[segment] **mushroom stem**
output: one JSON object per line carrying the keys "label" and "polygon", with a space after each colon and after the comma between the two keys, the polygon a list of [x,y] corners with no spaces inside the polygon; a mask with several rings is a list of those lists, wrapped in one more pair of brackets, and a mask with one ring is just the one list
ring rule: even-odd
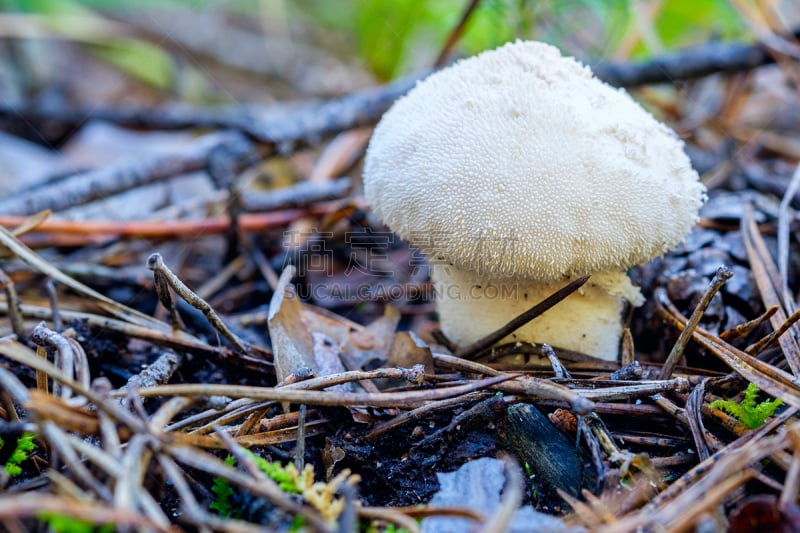
{"label": "mushroom stem", "polygon": [[[622,314],[627,304],[637,306],[643,303],[643,297],[623,271],[607,271],[593,275],[583,287],[507,337],[502,342],[518,341],[544,343],[611,361],[617,361],[622,330]],[[529,280],[509,279],[489,280],[475,272],[462,270],[451,266],[436,266],[432,270],[442,331],[457,345],[464,346],[472,343],[503,326],[511,320],[561,288],[570,279],[545,283]]]}

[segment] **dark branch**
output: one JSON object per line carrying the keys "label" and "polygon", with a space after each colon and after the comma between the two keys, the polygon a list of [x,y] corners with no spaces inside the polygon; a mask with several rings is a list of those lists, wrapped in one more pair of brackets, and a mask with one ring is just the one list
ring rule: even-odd
{"label": "dark branch", "polygon": [[[238,130],[265,146],[269,151],[287,153],[320,141],[325,137],[353,128],[376,123],[395,100],[412,88],[417,81],[430,73],[424,72],[379,87],[357,91],[341,98],[319,103],[283,104],[276,116],[267,118],[245,106],[220,109],[200,108],[182,105],[170,105],[156,109],[150,108],[54,107],[23,103],[18,105],[0,102],[0,119],[19,129],[34,124],[38,131],[57,131],[53,124],[74,126],[83,123],[89,117],[126,126],[166,130],[194,128]],[[726,73],[749,70],[774,61],[766,46],[759,44],[714,42],[682,50],[641,63],[596,63],[591,66],[597,76],[612,85],[626,87],[655,83],[684,81],[716,73]],[[40,127],[43,122],[52,127]]]}
{"label": "dark branch", "polygon": [[269,151],[287,153],[310,144],[317,144],[325,137],[353,128],[376,123],[395,100],[410,90],[419,79],[427,75],[428,71],[378,87],[362,90],[340,98],[318,103],[284,103],[268,118],[264,118],[264,110],[239,106],[219,109],[195,107],[178,104],[167,105],[159,108],[74,106],[43,106],[27,103],[15,104],[0,101],[0,125],[0,129],[17,131],[35,126],[36,133],[65,129],[64,125],[74,126],[82,124],[89,119],[102,120],[129,127],[165,130],[177,130],[193,128],[238,130],[266,147]]}
{"label": "dark branch", "polygon": [[165,180],[174,176],[204,169],[219,163],[220,158],[232,159],[236,165],[245,165],[258,159],[251,143],[239,133],[227,131],[209,134],[199,138],[167,155],[158,155],[142,160],[124,161],[112,166],[68,176],[57,182],[59,187],[54,187],[52,181],[0,200],[0,213],[8,215],[28,215],[47,209],[55,212],[103,198],[147,184]]}
{"label": "dark branch", "polygon": [[758,44],[712,42],[706,44],[677,51],[641,63],[610,63],[602,62],[591,65],[597,77],[614,86],[629,87],[657,83],[682,81],[699,78],[715,73],[726,73],[750,70],[757,67],[775,62],[764,45]]}

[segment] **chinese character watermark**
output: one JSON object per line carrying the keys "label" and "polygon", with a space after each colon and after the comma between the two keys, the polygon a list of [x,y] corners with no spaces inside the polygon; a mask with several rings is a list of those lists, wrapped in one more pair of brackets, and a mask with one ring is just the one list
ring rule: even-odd
{"label": "chinese character watermark", "polygon": [[284,232],[284,246],[293,252],[285,258],[283,267],[287,267],[293,255],[296,259],[296,266],[298,275],[303,276],[310,272],[322,272],[330,278],[333,274],[333,250],[328,248],[326,239],[333,238],[333,232],[319,232],[315,230],[308,231],[290,231]]}
{"label": "chinese character watermark", "polygon": [[390,232],[382,232],[365,231],[361,232],[346,232],[344,241],[352,246],[347,266],[344,273],[349,276],[354,270],[363,274],[381,276],[390,276],[394,273],[389,270],[388,252],[390,245],[394,243],[395,235]]}

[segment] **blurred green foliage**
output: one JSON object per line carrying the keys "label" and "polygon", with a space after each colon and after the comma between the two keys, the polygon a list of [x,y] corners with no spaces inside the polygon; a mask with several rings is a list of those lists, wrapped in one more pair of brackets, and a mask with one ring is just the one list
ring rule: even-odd
{"label": "blurred green foliage", "polygon": [[[402,73],[429,66],[452,30],[457,25],[466,4],[466,0],[353,0],[346,2],[327,2],[323,0],[299,0],[291,3],[290,15],[307,23],[315,23],[329,30],[341,32],[349,37],[357,55],[376,76],[383,79],[390,79]],[[473,15],[460,42],[460,50],[467,56],[499,45],[515,38],[529,21],[533,0],[483,0]]]}
{"label": "blurred green foliage", "polygon": [[91,522],[78,519],[55,513],[42,512],[37,515],[40,520],[49,526],[49,531],[56,533],[113,533],[115,529],[113,525],[107,524],[98,526]]}
{"label": "blurred green foliage", "polygon": [[741,38],[745,33],[746,26],[728,0],[665,0],[655,20],[655,29],[667,48],[673,48],[704,41],[712,37],[729,38]]}
{"label": "blurred green foliage", "polygon": [[[105,19],[86,6],[90,4],[119,6],[126,2],[83,2],[64,0],[0,0],[0,6],[5,10],[42,16],[41,23],[55,34],[84,44],[92,54],[142,82],[160,89],[168,89],[171,85],[174,73],[173,57],[161,47],[142,39],[113,35],[113,28],[106,27]],[[131,6],[141,5],[141,2],[129,2]]]}
{"label": "blurred green foliage", "polygon": [[[633,58],[646,58],[659,51],[704,42],[713,38],[733,38],[745,35],[746,26],[727,0],[662,0],[654,10],[652,20],[637,21],[646,8],[656,5],[650,0],[483,0],[472,16],[460,41],[458,51],[462,55],[471,55],[517,38],[542,40],[559,46],[568,53],[588,58],[612,56],[623,41],[643,23],[657,39],[659,47],[652,48],[644,38],[631,50]],[[429,66],[459,19],[469,0],[352,0],[345,2],[331,2],[327,0],[298,0],[288,5],[291,17],[349,36],[356,54],[374,74],[383,79],[389,79],[404,73]]]}
{"label": "blurred green foliage", "polygon": [[718,399],[710,403],[710,408],[724,411],[736,418],[749,429],[755,429],[763,425],[767,418],[771,417],[779,407],[783,405],[783,401],[780,399],[766,400],[756,404],[756,398],[759,391],[758,387],[753,383],[749,383],[745,391],[744,398],[738,403],[731,400],[726,400]]}
{"label": "blurred green foliage", "polygon": [[[664,50],[704,42],[713,38],[739,38],[746,34],[746,26],[728,0],[482,0],[468,22],[457,49],[457,55],[468,56],[518,38],[542,40],[557,45],[566,53],[588,59],[620,56],[642,59]],[[341,52],[357,58],[379,79],[390,79],[402,74],[429,67],[435,59],[451,31],[457,24],[469,0],[227,0],[24,0],[0,0],[0,7],[7,10],[49,13],[61,12],[70,6],[106,10],[152,8],[174,5],[196,9],[228,10],[253,17],[282,16],[287,22],[339,36],[347,44]],[[145,82],[162,88],[170,79],[170,62],[140,41],[127,40],[108,43],[98,53],[107,61]]]}
{"label": "blurred green foliage", "polygon": [[174,65],[171,56],[158,47],[144,40],[119,37],[106,40],[92,47],[91,53],[142,82],[157,88],[166,90],[171,86],[174,74]]}
{"label": "blurred green foliage", "polygon": [[[36,447],[34,440],[36,436],[31,433],[24,433],[16,442],[14,450],[3,467],[8,475],[13,476],[17,476],[22,473],[22,469],[19,465],[30,458],[30,454]],[[4,441],[0,437],[0,448],[4,447]]]}

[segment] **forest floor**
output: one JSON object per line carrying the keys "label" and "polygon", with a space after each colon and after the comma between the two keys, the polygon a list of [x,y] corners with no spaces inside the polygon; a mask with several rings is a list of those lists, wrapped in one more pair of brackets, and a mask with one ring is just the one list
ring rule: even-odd
{"label": "forest floor", "polygon": [[[439,330],[424,256],[380,225],[361,194],[361,161],[373,127],[385,110],[427,72],[381,85],[354,62],[339,59],[317,42],[262,35],[249,19],[175,10],[172,25],[144,10],[86,21],[61,34],[33,18],[3,18],[46,39],[0,39],[0,60],[8,74],[0,84],[0,460],[0,526],[7,531],[249,531],[278,530],[345,531],[453,531],[476,526],[482,531],[799,530],[800,446],[800,350],[796,298],[800,276],[800,170],[800,71],[791,56],[760,44],[715,43],[667,53],[653,61],[592,64],[598,78],[626,88],[679,134],[710,195],[697,226],[678,249],[630,272],[648,302],[630,313],[619,364],[534,344],[465,350],[449,345]],[[110,57],[88,28],[97,33],[159,42],[156,51],[134,47]],[[451,60],[462,26],[455,26],[435,68]],[[173,64],[166,82],[157,67],[166,58]],[[183,99],[169,98],[181,86]]]}

